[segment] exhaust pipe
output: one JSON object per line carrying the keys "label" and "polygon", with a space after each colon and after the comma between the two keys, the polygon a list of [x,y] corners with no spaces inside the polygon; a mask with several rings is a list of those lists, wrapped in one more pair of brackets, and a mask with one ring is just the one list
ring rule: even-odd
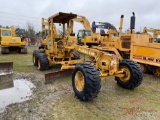
{"label": "exhaust pipe", "polygon": [[133,16],[131,16],[130,23],[131,35],[134,28],[135,30],[135,13],[133,11],[132,15],[133,13]]}
{"label": "exhaust pipe", "polygon": [[120,36],[122,33],[122,29],[124,16],[125,15],[121,15],[120,24],[119,32]]}

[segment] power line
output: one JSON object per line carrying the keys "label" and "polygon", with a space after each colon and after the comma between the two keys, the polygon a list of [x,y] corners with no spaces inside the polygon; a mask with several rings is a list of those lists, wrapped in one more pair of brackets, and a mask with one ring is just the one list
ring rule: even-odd
{"label": "power line", "polygon": [[16,14],[12,13],[4,12],[0,11],[0,13],[9,14],[18,16],[17,15],[19,16],[32,18],[36,19],[40,19],[42,18],[28,16]]}
{"label": "power line", "polygon": [[[27,23],[28,22],[32,22],[30,23],[37,24],[41,25],[41,22],[36,21],[38,22],[34,21],[30,21],[32,20],[23,21],[26,19],[17,19],[19,20]],[[21,22],[16,22],[16,23],[18,23],[25,24]],[[12,21],[9,22],[14,22],[16,21],[13,21],[14,17],[12,20]],[[6,20],[0,19],[2,21],[6,21]],[[12,18],[10,17],[4,17],[7,18]],[[0,15],[0,17],[1,17],[1,16]],[[16,18],[15,17],[15,19],[16,19]],[[7,21],[8,21],[9,20],[7,20]],[[35,23],[33,23],[33,22],[34,22]]]}
{"label": "power line", "polygon": [[[0,16],[0,17],[5,18],[9,18],[21,20],[27,20],[25,19],[20,18],[16,18],[5,16]],[[28,21],[36,22],[36,23],[40,21],[34,21],[30,20]]]}
{"label": "power line", "polygon": [[[16,23],[20,24],[24,26],[26,24],[23,23],[10,21],[2,20],[0,20],[1,21],[12,23]],[[39,28],[41,28],[41,26],[35,25],[33,25]]]}
{"label": "power line", "polygon": [[3,20],[1,18],[0,21],[7,22],[9,22],[21,24],[23,25],[25,23],[16,22]]}

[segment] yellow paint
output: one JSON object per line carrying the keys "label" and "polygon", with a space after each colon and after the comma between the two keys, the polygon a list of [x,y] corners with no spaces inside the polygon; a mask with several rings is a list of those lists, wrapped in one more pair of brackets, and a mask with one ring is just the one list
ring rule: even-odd
{"label": "yellow paint", "polygon": [[1,46],[7,46],[5,47],[12,46],[26,46],[26,42],[23,40],[21,40],[21,38],[16,36],[14,26],[10,27],[12,28],[0,28],[0,32],[1,42],[0,41]]}
{"label": "yellow paint", "polygon": [[83,73],[80,71],[78,71],[78,73],[77,71],[74,79],[75,81],[75,86],[78,91],[82,91],[84,88],[85,82]]}

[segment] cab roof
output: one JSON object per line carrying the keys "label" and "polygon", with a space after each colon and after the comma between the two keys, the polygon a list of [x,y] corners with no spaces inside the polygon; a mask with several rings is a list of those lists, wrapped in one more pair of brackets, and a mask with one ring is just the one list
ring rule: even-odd
{"label": "cab roof", "polygon": [[53,22],[54,23],[67,23],[68,21],[77,17],[77,14],[69,13],[60,12],[48,18],[49,22],[52,18]]}

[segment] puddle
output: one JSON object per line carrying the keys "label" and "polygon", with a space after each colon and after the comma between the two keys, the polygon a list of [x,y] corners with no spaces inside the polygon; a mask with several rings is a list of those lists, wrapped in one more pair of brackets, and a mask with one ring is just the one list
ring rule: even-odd
{"label": "puddle", "polygon": [[2,72],[1,71],[0,76],[5,75],[12,74],[14,72]]}
{"label": "puddle", "polygon": [[2,113],[5,109],[6,106],[13,103],[17,103],[27,100],[31,99],[30,98],[29,96],[33,95],[32,94],[32,88],[35,88],[35,86],[29,81],[25,79],[18,79],[14,80],[14,87],[7,89],[0,90],[0,113]]}

